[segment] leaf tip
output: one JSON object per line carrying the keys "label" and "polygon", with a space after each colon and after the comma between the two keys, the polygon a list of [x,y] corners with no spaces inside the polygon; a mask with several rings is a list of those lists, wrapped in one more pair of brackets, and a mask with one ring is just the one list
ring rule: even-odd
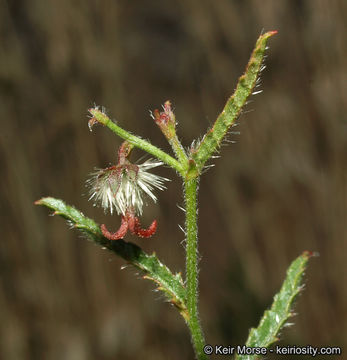
{"label": "leaf tip", "polygon": [[319,255],[319,253],[318,252],[314,252],[306,250],[302,253],[302,256],[308,259],[312,257],[318,257]]}
{"label": "leaf tip", "polygon": [[44,197],[40,199],[33,202],[35,203],[32,204],[37,205],[45,205],[46,198],[47,200],[48,198],[49,197]]}

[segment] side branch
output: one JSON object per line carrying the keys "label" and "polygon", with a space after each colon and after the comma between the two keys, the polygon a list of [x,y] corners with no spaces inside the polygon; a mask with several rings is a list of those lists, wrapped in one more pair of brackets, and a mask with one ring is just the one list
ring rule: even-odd
{"label": "side branch", "polygon": [[200,173],[206,162],[219,147],[223,139],[240,114],[242,109],[257,83],[258,76],[262,69],[262,64],[267,42],[269,38],[277,33],[277,31],[270,31],[259,37],[249,61],[245,73],[240,78],[234,93],[227,102],[221,114],[219,115],[212,128],[207,132],[197,148],[192,150],[192,157]]}
{"label": "side branch", "polygon": [[113,241],[104,237],[100,228],[93,220],[85,216],[79,211],[73,207],[66,204],[61,200],[50,197],[46,197],[35,202],[36,205],[41,205],[53,210],[53,215],[58,215],[66,219],[70,225],[82,232],[87,238],[93,241],[97,244],[111,251],[125,260],[144,274],[143,278],[151,280],[156,284],[158,289],[164,293],[168,301],[177,307],[184,319],[188,319],[188,312],[186,304],[186,290],[180,273],[173,274],[158,258],[154,253],[150,255],[145,252],[138,246],[130,242],[126,242],[121,239]]}
{"label": "side branch", "polygon": [[89,123],[93,125],[98,122],[106,126],[116,134],[123,139],[127,141],[136,147],[141,149],[154,156],[165,163],[178,172],[183,176],[184,174],[184,169],[181,163],[172,157],[168,154],[157,147],[153,145],[149,142],[134,135],[123,129],[116,124],[103,112],[97,108],[92,108],[88,110],[92,116],[92,118]]}

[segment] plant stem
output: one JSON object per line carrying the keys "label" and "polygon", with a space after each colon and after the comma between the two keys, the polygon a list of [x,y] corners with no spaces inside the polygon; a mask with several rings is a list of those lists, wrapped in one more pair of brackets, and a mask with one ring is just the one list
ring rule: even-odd
{"label": "plant stem", "polygon": [[182,164],[168,154],[157,147],[153,145],[149,142],[134,135],[123,129],[116,124],[103,112],[96,108],[89,110],[95,120],[100,123],[106,126],[120,137],[137,147],[156,157],[157,158],[174,169],[182,175],[184,174],[184,169]]}
{"label": "plant stem", "polygon": [[176,134],[171,138],[167,140],[170,144],[177,158],[181,164],[187,164],[188,160],[187,154],[186,153],[183,147]]}
{"label": "plant stem", "polygon": [[277,31],[269,31],[259,37],[248,64],[244,75],[240,77],[234,94],[230,97],[221,113],[210,130],[209,129],[196,149],[193,149],[192,153],[197,169],[201,172],[205,164],[219,147],[223,139],[226,135],[231,127],[239,116],[242,110],[257,84],[257,81],[260,73],[264,67],[263,62],[265,54],[267,42],[269,38],[277,33]]}
{"label": "plant stem", "polygon": [[205,341],[199,319],[198,308],[198,252],[197,243],[198,239],[197,234],[197,203],[198,177],[184,181],[185,191],[186,215],[186,278],[187,300],[187,307],[189,316],[187,320],[187,323],[191,333],[193,346],[198,360],[203,360],[208,359],[207,355],[203,352]]}

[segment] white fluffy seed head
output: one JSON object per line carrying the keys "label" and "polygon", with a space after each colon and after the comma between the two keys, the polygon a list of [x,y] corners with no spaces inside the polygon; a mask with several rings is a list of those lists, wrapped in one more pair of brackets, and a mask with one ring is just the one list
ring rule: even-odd
{"label": "white fluffy seed head", "polygon": [[150,197],[155,203],[157,199],[153,192],[155,188],[161,190],[165,190],[164,182],[170,180],[163,177],[148,172],[148,170],[162,165],[161,161],[150,159],[141,164],[130,164],[118,165],[96,171],[86,183],[90,188],[90,196],[89,200],[93,200],[95,204],[101,205],[106,213],[108,210],[112,214],[114,210],[119,214],[125,215],[128,210],[135,211],[135,214],[140,215],[142,214],[144,202],[144,195]]}

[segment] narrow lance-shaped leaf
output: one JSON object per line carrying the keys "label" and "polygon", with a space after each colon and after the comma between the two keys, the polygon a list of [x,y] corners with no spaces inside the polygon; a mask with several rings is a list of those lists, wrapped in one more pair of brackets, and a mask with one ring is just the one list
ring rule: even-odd
{"label": "narrow lance-shaped leaf", "polygon": [[206,162],[218,148],[230,128],[235,122],[240,114],[243,107],[252,93],[256,85],[259,74],[261,71],[267,42],[269,38],[277,33],[277,31],[270,31],[260,36],[257,42],[247,66],[245,73],[240,78],[234,93],[227,102],[222,112],[218,117],[213,126],[206,134],[196,149],[192,149],[192,157],[196,164],[198,170],[200,173]]}
{"label": "narrow lance-shaped leaf", "polygon": [[[305,251],[303,254],[293,261],[287,271],[287,275],[280,291],[275,296],[270,310],[266,310],[257,328],[251,328],[246,344],[246,347],[253,347],[268,348],[270,345],[279,340],[278,336],[281,329],[285,326],[288,319],[293,316],[294,300],[303,288],[302,282],[305,269],[307,265],[308,259],[312,256],[312,252]],[[237,355],[235,360],[252,360],[259,359],[259,355]]]}
{"label": "narrow lance-shaped leaf", "polygon": [[42,205],[54,210],[54,215],[58,215],[68,220],[69,224],[73,225],[73,227],[79,230],[91,240],[113,252],[144,273],[144,278],[152,280],[155,282],[159,290],[163,291],[169,301],[177,307],[184,318],[187,319],[186,298],[186,291],[180,273],[174,274],[163,264],[159,260],[155,254],[150,255],[146,253],[138,246],[132,243],[121,240],[111,241],[104,237],[98,225],[91,219],[85,216],[79,211],[73,207],[67,205],[61,200],[50,197],[46,197],[34,202],[38,205]]}

